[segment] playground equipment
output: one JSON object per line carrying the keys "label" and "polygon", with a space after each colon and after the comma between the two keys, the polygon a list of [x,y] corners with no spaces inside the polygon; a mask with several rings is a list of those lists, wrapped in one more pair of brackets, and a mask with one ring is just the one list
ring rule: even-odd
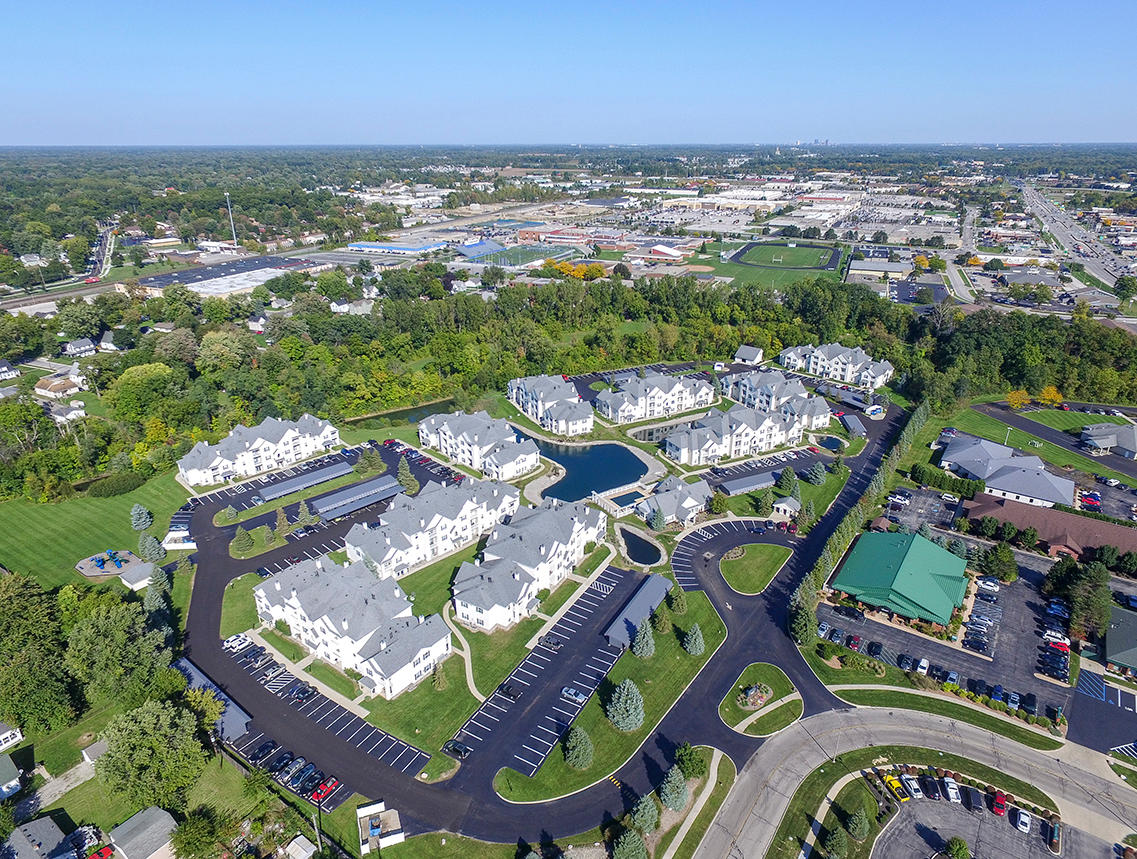
{"label": "playground equipment", "polygon": [[123,569],[124,561],[115,550],[105,550],[105,555],[90,556],[89,561],[94,564],[98,570],[104,570],[108,562],[113,563],[116,569]]}

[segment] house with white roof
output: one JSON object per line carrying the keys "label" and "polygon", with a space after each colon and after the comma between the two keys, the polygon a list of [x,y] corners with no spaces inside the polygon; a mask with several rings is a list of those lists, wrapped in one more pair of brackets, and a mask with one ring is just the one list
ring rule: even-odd
{"label": "house with white roof", "polygon": [[506,484],[493,481],[466,481],[455,486],[430,481],[414,498],[401,494],[395,497],[373,527],[357,522],[345,537],[345,550],[351,562],[363,562],[377,578],[399,578],[432,561],[453,553],[474,542],[515,513],[519,505],[519,490]]}
{"label": "house with white roof", "polygon": [[258,616],[269,626],[280,620],[288,624],[292,637],[318,658],[361,675],[359,682],[366,693],[392,699],[427,677],[451,652],[449,629],[439,615],[414,616],[412,603],[394,580],[377,578],[362,562],[340,567],[325,557],[289,566],[253,590]]}
{"label": "house with white roof", "polygon": [[941,467],[968,479],[985,481],[985,493],[1035,506],[1051,507],[1056,504],[1073,505],[1075,485],[1073,481],[1047,471],[1041,459],[1035,456],[1019,454],[1014,448],[961,433],[951,440],[941,453]]}
{"label": "house with white roof", "polygon": [[540,455],[536,444],[530,438],[519,441],[516,431],[507,421],[491,418],[484,410],[473,414],[455,413],[448,415],[432,415],[418,423],[420,444],[436,449],[452,460],[481,472],[490,479],[506,481],[512,480],[540,467]]}
{"label": "house with white roof", "polygon": [[524,414],[543,428],[555,434],[570,436],[587,434],[593,430],[593,412],[587,403],[582,402],[576,389],[573,385],[561,377],[544,375],[519,378],[510,381],[507,390],[508,398]]}
{"label": "house with white roof", "polygon": [[606,533],[607,515],[587,505],[547,498],[540,506],[520,509],[509,522],[497,526],[491,534],[480,562],[464,562],[456,574],[452,589],[455,612],[458,620],[471,628],[485,630],[511,626],[537,611],[539,591],[555,590],[584,559],[588,545],[601,541]]}
{"label": "house with white roof", "polygon": [[892,377],[894,369],[889,361],[876,361],[859,347],[850,348],[834,343],[819,346],[807,345],[788,348],[779,353],[779,363],[791,370],[802,371],[841,382],[875,389],[885,385]]}
{"label": "house with white roof", "polygon": [[199,442],[178,462],[179,476],[184,483],[193,486],[212,485],[284,467],[330,449],[340,442],[338,429],[326,421],[305,413],[298,421],[267,418],[255,427],[237,426],[217,444]]}
{"label": "house with white roof", "polygon": [[5,381],[17,378],[20,376],[20,371],[14,367],[12,365],[9,361],[0,359],[0,381]]}
{"label": "house with white roof", "polygon": [[657,509],[662,512],[664,524],[679,523],[685,525],[692,523],[700,512],[705,510],[712,494],[712,490],[705,480],[700,479],[692,483],[687,483],[675,475],[669,475],[656,485],[651,495],[645,498],[636,505],[636,513],[650,524]]}
{"label": "house with white roof", "polygon": [[4,722],[0,722],[0,752],[19,744],[24,738],[21,730]]}
{"label": "house with white roof", "polygon": [[598,413],[614,423],[626,423],[655,418],[662,418],[711,405],[714,400],[714,387],[701,379],[676,377],[653,373],[642,378],[633,376],[622,381],[618,390],[603,391],[597,396],[594,404]]}

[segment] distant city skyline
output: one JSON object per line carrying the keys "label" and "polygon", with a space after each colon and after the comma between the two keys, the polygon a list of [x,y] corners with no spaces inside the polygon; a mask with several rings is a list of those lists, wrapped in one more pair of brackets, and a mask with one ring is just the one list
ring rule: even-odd
{"label": "distant city skyline", "polygon": [[528,3],[407,5],[397,8],[348,0],[315,8],[297,3],[231,4],[208,0],[186,7],[127,2],[102,15],[50,0],[15,6],[6,15],[8,55],[10,72],[0,83],[0,145],[222,145],[521,144],[553,142],[790,144],[824,139],[843,144],[1103,143],[1137,141],[1137,113],[1128,107],[1137,82],[1137,68],[1121,61],[1089,79],[1084,68],[1100,59],[1090,48],[1137,23],[1134,4],[1108,0],[1080,8],[1055,2],[958,3],[929,17],[910,4],[874,2],[851,8],[834,0],[790,7],[718,0],[694,10],[689,4],[601,4],[587,0],[557,14]]}

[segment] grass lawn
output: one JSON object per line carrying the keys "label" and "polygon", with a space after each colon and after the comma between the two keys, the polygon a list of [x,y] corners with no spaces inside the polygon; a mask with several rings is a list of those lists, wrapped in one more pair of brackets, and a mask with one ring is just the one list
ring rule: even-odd
{"label": "grass lawn", "polygon": [[874,843],[882,828],[876,821],[878,807],[876,798],[863,779],[857,779],[844,786],[839,792],[822,823],[822,831],[818,840],[819,844],[824,842],[824,838],[837,827],[847,825],[849,819],[856,810],[864,809],[869,821],[869,833],[863,841],[858,842],[850,836],[848,839],[849,849],[844,859],[869,859]]}
{"label": "grass lawn", "polygon": [[798,648],[812,670],[825,685],[860,684],[887,685],[910,688],[914,688],[914,684],[905,672],[896,667],[877,662],[876,664],[883,667],[884,673],[879,675],[873,671],[865,671],[842,667],[835,668],[825,662],[818,653],[816,646]]}
{"label": "grass lawn", "polygon": [[944,716],[971,724],[1039,750],[1052,751],[1062,747],[1062,743],[1029,726],[1017,724],[993,712],[988,713],[941,698],[886,690],[842,690],[834,693],[851,703],[863,706],[869,706],[908,709]]}
{"label": "grass lawn", "polygon": [[236,518],[231,519],[226,516],[223,508],[214,515],[214,524],[221,527],[243,522],[300,502],[300,501],[380,474],[383,472],[371,471],[358,473],[353,472],[266,503],[259,506],[254,506],[237,512]]}
{"label": "grass lawn", "polygon": [[[42,763],[50,774],[58,775],[81,761],[81,750],[96,740],[98,734],[112,718],[124,711],[119,702],[99,702],[88,711],[75,724],[49,735],[31,735],[19,748],[24,749],[30,746],[35,763]],[[17,751],[16,758],[21,757]]]}
{"label": "grass lawn", "polygon": [[353,699],[359,695],[360,691],[355,682],[345,674],[332,666],[316,658],[303,671],[323,683],[330,688],[349,699]]}
{"label": "grass lawn", "polygon": [[493,633],[479,632],[463,628],[463,634],[470,646],[475,684],[482,694],[488,694],[498,686],[527,653],[526,643],[541,628],[543,621],[535,616],[521,621],[509,630],[499,630]]}
{"label": "grass lawn", "polygon": [[[733,763],[728,756],[723,755],[714,774],[715,782],[711,793],[699,814],[688,830],[682,842],[677,848],[674,855],[678,859],[690,859],[694,854],[736,778],[736,773]],[[660,841],[655,850],[655,856],[661,856],[674,839],[683,821],[679,821]],[[694,796],[699,796],[706,784],[704,779]],[[709,749],[701,749],[707,752],[709,761]]]}
{"label": "grass lawn", "polygon": [[[248,559],[286,545],[287,541],[284,537],[273,533],[269,525],[262,525],[247,531],[253,540],[253,544],[249,549],[242,551],[235,548],[231,540],[229,550],[230,556],[236,559]],[[269,540],[270,533],[273,538]]]}
{"label": "grass lawn", "polygon": [[184,630],[192,588],[193,575],[174,574],[171,589],[171,599],[174,615],[174,624],[177,629]]}
{"label": "grass lawn", "polygon": [[[847,466],[843,466],[839,474],[827,473],[826,482],[820,485],[815,485],[799,479],[799,485],[802,503],[812,500],[816,516],[822,516],[840,492],[851,473]],[[739,516],[757,516],[757,509],[760,492],[727,497],[727,505],[729,510]],[[775,500],[790,494],[774,486],[772,490]]]}
{"label": "grass lawn", "polygon": [[451,599],[451,584],[457,570],[463,562],[472,561],[478,552],[479,544],[475,543],[462,550],[439,560],[411,574],[399,579],[398,584],[414,603],[413,611],[416,616],[423,616],[441,613],[444,607]]}
{"label": "grass lawn", "polygon": [[225,639],[234,634],[254,628],[260,624],[256,611],[252,591],[262,580],[255,572],[245,574],[235,579],[228,584],[223,596],[220,629],[220,636]]}
{"label": "grass lawn", "polygon": [[769,854],[774,859],[792,859],[797,856],[806,836],[814,822],[813,816],[831,786],[845,774],[873,767],[876,761],[897,764],[932,765],[956,771],[972,778],[995,786],[1035,805],[1056,809],[1054,801],[1033,786],[978,762],[969,759],[927,748],[885,745],[854,750],[838,756],[835,761],[826,763],[809,774],[797,788],[775,834]]}
{"label": "grass lawn", "polygon": [[574,596],[582,584],[571,579],[566,579],[561,585],[540,603],[539,612],[552,617],[568,600]]}
{"label": "grass lawn", "polygon": [[108,791],[96,777],[89,780],[73,788],[45,809],[53,818],[57,815],[51,813],[63,811],[75,826],[93,824],[105,833],[123,822],[142,808],[121,795]]}
{"label": "grass lawn", "polygon": [[737,592],[749,595],[759,594],[763,591],[793,553],[788,547],[772,544],[753,544],[743,547],[743,557],[735,559],[725,559],[720,562],[721,572],[728,585]]}
{"label": "grass lawn", "polygon": [[747,735],[764,736],[776,733],[796,721],[803,714],[803,702],[798,698],[785,703],[776,705],[774,709],[749,724],[744,731]]}
{"label": "grass lawn", "polygon": [[1111,415],[1088,415],[1079,412],[1054,409],[1044,409],[1036,411],[1025,411],[1021,413],[1023,417],[1062,431],[1073,429],[1079,429],[1090,424],[1107,423],[1122,425],[1130,423],[1124,418]]}
{"label": "grass lawn", "polygon": [[[839,273],[820,270],[806,271],[773,267],[768,269],[728,262],[720,262],[719,253],[722,244],[715,242],[707,242],[708,258],[695,260],[695,263],[711,267],[716,275],[735,278],[735,285],[747,283],[765,288],[778,289],[799,282],[811,282],[819,276],[836,280]],[[730,250],[736,250],[740,245],[736,242],[732,242]]]}
{"label": "grass lawn", "polygon": [[210,805],[221,811],[231,812],[237,819],[241,819],[255,808],[258,799],[245,796],[243,792],[243,776],[234,763],[222,755],[213,757],[208,763],[201,777],[188,793],[188,807],[192,808],[202,804]]}
{"label": "grass lawn", "polygon": [[302,646],[284,636],[275,630],[264,630],[261,634],[265,641],[282,656],[292,662],[298,662],[305,657],[306,653]]}
{"label": "grass lawn", "polygon": [[769,663],[755,662],[744,669],[736,682],[720,703],[719,708],[720,718],[729,726],[733,727],[756,711],[742,708],[737,702],[737,697],[744,688],[757,684],[763,684],[771,688],[771,694],[762,709],[772,709],[771,705],[795,691],[793,684],[781,669]]}
{"label": "grass lawn", "polygon": [[759,245],[746,252],[741,259],[745,262],[766,266],[775,266],[787,268],[816,268],[829,261],[832,251],[827,248],[820,249],[815,247],[789,247],[773,245]]}
{"label": "grass lawn", "polygon": [[5,523],[0,532],[0,564],[15,572],[27,573],[45,587],[50,588],[86,580],[73,567],[79,560],[110,548],[137,551],[138,535],[130,526],[130,508],[138,502],[154,513],[154,524],[149,530],[160,539],[165,535],[172,513],[185,502],[189,494],[174,478],[174,471],[151,479],[134,491],[109,498],[78,497],[52,504],[35,504],[20,498],[0,503],[0,519]]}
{"label": "grass lawn", "polygon": [[1121,778],[1126,781],[1128,785],[1137,789],[1137,770],[1112,762],[1109,765],[1112,771]]}
{"label": "grass lawn", "polygon": [[[599,689],[576,717],[575,724],[590,734],[595,750],[593,765],[586,770],[574,770],[565,763],[563,754],[554,749],[534,778],[528,778],[511,769],[501,769],[495,777],[495,789],[505,798],[516,801],[533,801],[561,796],[596,782],[621,766],[648,736],[725,638],[725,628],[704,592],[689,592],[687,614],[671,618],[677,622],[671,634],[656,635],[656,652],[651,659],[643,662],[628,652],[620,657]],[[617,730],[605,716],[600,703],[627,677],[635,682],[643,696],[645,719],[640,729],[626,733]],[[705,652],[697,658],[682,650],[679,635],[696,622],[700,624],[706,644]]]}
{"label": "grass lawn", "polygon": [[[448,832],[437,832],[408,838],[405,842],[383,849],[383,859],[420,859],[425,856],[434,859],[514,859],[521,854],[518,844],[490,843]],[[595,843],[606,841],[606,835],[598,828],[581,834],[555,840],[555,846],[563,849],[575,845],[590,847]],[[546,856],[558,856],[565,855],[550,843],[543,845],[539,852]],[[539,845],[529,845],[536,849]]]}

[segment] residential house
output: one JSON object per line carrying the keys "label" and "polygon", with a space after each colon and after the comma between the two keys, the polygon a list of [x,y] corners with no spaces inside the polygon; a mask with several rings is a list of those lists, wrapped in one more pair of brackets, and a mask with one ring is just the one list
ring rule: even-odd
{"label": "residential house", "polygon": [[34,390],[37,395],[52,399],[63,399],[72,397],[81,391],[86,389],[86,377],[79,370],[78,364],[76,363],[69,368],[39,379],[34,386]]}
{"label": "residential house", "polygon": [[85,337],[70,341],[64,345],[62,350],[63,354],[69,357],[76,358],[88,357],[94,355],[96,351],[95,343],[90,339]]}
{"label": "residential house", "polygon": [[0,755],[0,800],[5,800],[21,790],[21,775],[10,754]]}
{"label": "residential house", "polygon": [[0,752],[17,745],[23,741],[24,737],[21,730],[4,722],[0,722]]}
{"label": "residential house", "polygon": [[6,360],[0,360],[0,381],[5,381],[17,378],[21,375],[19,370],[12,366],[10,362]]}
{"label": "residential house", "polygon": [[455,413],[447,415],[432,415],[418,423],[420,444],[436,449],[452,460],[481,472],[491,479],[505,481],[512,480],[540,467],[540,455],[536,444],[530,438],[519,442],[515,429],[505,421],[491,418],[484,410],[473,414]]}
{"label": "residential house", "polygon": [[647,523],[651,523],[656,510],[662,511],[664,524],[679,523],[685,525],[692,523],[700,512],[704,511],[712,494],[711,488],[702,478],[692,483],[687,483],[675,475],[670,475],[659,482],[651,494],[636,505],[636,511]]}
{"label": "residential house", "polygon": [[475,563],[464,562],[456,573],[452,589],[457,620],[470,627],[487,630],[511,626],[536,612],[540,590],[554,591],[585,557],[587,547],[602,540],[606,532],[607,518],[603,512],[579,503],[570,503],[547,497],[540,506],[520,509],[509,522],[494,529],[483,552],[483,560]]}
{"label": "residential house", "polygon": [[71,842],[70,833],[66,836],[53,819],[49,815],[26,821],[16,826],[0,851],[5,859],[75,859],[76,852]]}
{"label": "residential house", "polygon": [[413,616],[411,602],[395,581],[378,579],[364,562],[339,567],[325,557],[289,566],[253,590],[258,615],[266,624],[287,623],[293,637],[319,659],[361,675],[359,682],[366,693],[392,699],[418,683],[450,654],[450,632],[440,615]]}
{"label": "residential house", "polygon": [[352,315],[361,316],[370,315],[375,301],[365,298],[352,301],[338,300],[331,300],[329,307],[332,313],[342,315]]}
{"label": "residential house", "polygon": [[1071,480],[1051,473],[1038,457],[1018,454],[1013,448],[987,440],[964,434],[960,434],[951,440],[941,454],[941,467],[965,478],[985,481],[985,493],[1031,505],[1049,507],[1056,504],[1073,505],[1075,483]]}
{"label": "residential house", "polygon": [[81,400],[72,400],[68,405],[43,403],[44,411],[60,426],[65,426],[86,416],[84,405]]}
{"label": "residential house", "polygon": [[875,389],[885,385],[892,377],[894,369],[889,361],[876,361],[859,347],[849,348],[833,342],[817,347],[809,345],[787,348],[779,354],[779,363],[791,370],[800,371],[846,383]]}
{"label": "residential house", "polygon": [[173,817],[165,810],[156,806],[150,806],[133,815],[121,824],[110,831],[109,838],[117,854],[123,859],[174,859],[174,851],[172,845],[172,837],[177,825]]}
{"label": "residential house", "polygon": [[597,397],[594,404],[597,411],[607,419],[616,423],[625,423],[656,418],[662,418],[711,405],[714,400],[714,388],[708,383],[700,379],[676,377],[653,373],[643,378],[633,376],[622,381],[618,390],[603,391]]}
{"label": "residential house", "polygon": [[305,414],[295,422],[269,417],[255,427],[237,426],[217,444],[199,442],[179,462],[179,475],[184,482],[192,486],[211,485],[284,467],[330,449],[340,442],[338,429],[326,421]]}
{"label": "residential house", "polygon": [[107,353],[121,351],[118,346],[114,343],[114,332],[110,330],[106,330],[101,336],[97,345],[97,351]]}
{"label": "residential house", "polygon": [[512,379],[507,386],[508,399],[524,414],[543,428],[555,434],[569,436],[587,434],[593,430],[593,413],[587,403],[582,402],[575,387],[564,378],[546,375]]}
{"label": "residential house", "polygon": [[733,362],[737,364],[744,364],[757,365],[761,363],[763,359],[764,352],[762,348],[748,345],[740,345],[734,354]]}
{"label": "residential house", "polygon": [[266,315],[262,313],[249,317],[246,324],[249,331],[256,334],[263,334],[268,323],[268,319]]}
{"label": "residential house", "polygon": [[466,481],[455,486],[431,481],[415,496],[397,495],[372,528],[360,522],[355,524],[345,537],[345,549],[350,562],[362,562],[380,579],[391,577],[398,578],[427,563],[453,553],[474,542],[517,511],[520,494],[517,489],[500,482]]}
{"label": "residential house", "polygon": [[1137,426],[1130,424],[1123,425],[1106,423],[1088,425],[1082,429],[1080,439],[1084,446],[1092,452],[1114,453],[1129,459],[1137,459]]}

